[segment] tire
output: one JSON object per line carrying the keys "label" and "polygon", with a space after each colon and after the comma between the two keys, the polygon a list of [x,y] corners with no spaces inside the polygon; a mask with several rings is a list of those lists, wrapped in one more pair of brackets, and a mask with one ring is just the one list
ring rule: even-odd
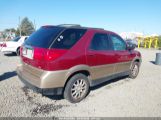
{"label": "tire", "polygon": [[132,68],[131,66],[129,77],[133,79],[134,79],[138,76],[139,70],[139,62],[135,62],[132,64]]}
{"label": "tire", "polygon": [[68,100],[69,102],[73,103],[77,103],[84,99],[87,95],[89,92],[89,82],[87,76],[83,75],[85,74],[78,73],[80,74],[77,74],[71,77],[67,83],[64,90],[64,98]]}
{"label": "tire", "polygon": [[18,47],[16,52],[17,56],[20,56],[20,47],[19,49]]}

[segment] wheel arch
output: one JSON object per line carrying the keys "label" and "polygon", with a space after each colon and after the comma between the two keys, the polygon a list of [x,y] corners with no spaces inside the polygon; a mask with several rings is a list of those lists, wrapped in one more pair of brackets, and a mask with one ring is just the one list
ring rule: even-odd
{"label": "wheel arch", "polygon": [[140,57],[136,57],[132,60],[131,64],[130,68],[131,68],[134,62],[138,62],[140,67],[142,61]]}
{"label": "wheel arch", "polygon": [[[90,76],[91,74],[90,73],[89,66],[84,65],[81,65],[74,67],[70,69],[66,76],[66,81],[64,85],[64,89],[71,77],[73,77],[75,75],[80,73],[86,76],[87,76],[89,81],[88,81],[90,84]],[[63,89],[63,91],[64,91],[64,90]]]}
{"label": "wheel arch", "polygon": [[16,50],[16,54],[19,48],[20,49],[21,46],[18,46]]}
{"label": "wheel arch", "polygon": [[20,46],[18,46],[16,50],[16,52],[19,48],[20,50]]}

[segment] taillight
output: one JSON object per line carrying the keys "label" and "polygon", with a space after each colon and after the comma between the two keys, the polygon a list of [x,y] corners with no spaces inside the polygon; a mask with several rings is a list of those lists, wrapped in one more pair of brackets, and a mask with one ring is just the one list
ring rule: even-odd
{"label": "taillight", "polygon": [[[25,62],[38,68],[45,70],[51,70],[51,69],[53,65],[53,61],[57,59],[67,52],[67,50],[52,49],[48,49],[33,47],[33,59],[29,59],[24,56],[22,56],[24,62]],[[22,51],[23,47],[21,47],[21,53],[22,55]]]}
{"label": "taillight", "polygon": [[7,47],[7,44],[5,43],[4,42],[3,47]]}
{"label": "taillight", "polygon": [[45,56],[45,60],[50,61],[52,61],[58,58],[63,55],[66,51],[67,50],[61,50],[52,49],[48,50],[46,55]]}
{"label": "taillight", "polygon": [[44,57],[46,53],[46,50],[41,48],[34,48],[34,57],[33,55],[34,60],[44,60]]}
{"label": "taillight", "polygon": [[42,60],[47,62],[48,61],[52,61],[63,55],[66,51],[67,50],[62,50],[50,49],[36,48],[34,48],[34,59],[37,60]]}
{"label": "taillight", "polygon": [[5,43],[1,44],[0,43],[0,47],[7,47],[7,44]]}

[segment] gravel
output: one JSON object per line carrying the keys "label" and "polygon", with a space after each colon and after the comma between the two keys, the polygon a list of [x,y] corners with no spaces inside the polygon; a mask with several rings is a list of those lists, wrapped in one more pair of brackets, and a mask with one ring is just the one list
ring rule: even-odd
{"label": "gravel", "polygon": [[122,78],[108,82],[102,85],[93,88],[87,98],[81,102],[76,104],[72,104],[67,101],[60,96],[42,96],[41,94],[33,92],[33,91],[27,88],[22,84],[18,78],[15,70],[20,61],[19,57],[18,57],[13,54],[8,54],[6,55],[0,54],[0,117],[161,117],[161,67],[154,64],[156,54],[160,50],[148,49],[138,49],[142,54],[142,59],[143,59],[139,75],[136,79]]}

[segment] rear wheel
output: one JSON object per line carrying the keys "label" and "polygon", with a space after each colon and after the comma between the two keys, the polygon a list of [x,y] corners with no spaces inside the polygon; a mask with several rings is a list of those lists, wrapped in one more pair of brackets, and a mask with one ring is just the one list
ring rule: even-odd
{"label": "rear wheel", "polygon": [[82,100],[86,97],[89,91],[89,84],[87,76],[84,76],[86,75],[79,73],[81,74],[77,74],[70,78],[70,79],[66,85],[64,92],[64,98],[68,100],[69,102],[74,103],[80,102]]}
{"label": "rear wheel", "polygon": [[20,47],[19,49],[18,47],[16,52],[17,56],[20,56]]}
{"label": "rear wheel", "polygon": [[139,70],[139,63],[138,62],[134,62],[132,65],[129,76],[130,78],[134,79],[138,76]]}

